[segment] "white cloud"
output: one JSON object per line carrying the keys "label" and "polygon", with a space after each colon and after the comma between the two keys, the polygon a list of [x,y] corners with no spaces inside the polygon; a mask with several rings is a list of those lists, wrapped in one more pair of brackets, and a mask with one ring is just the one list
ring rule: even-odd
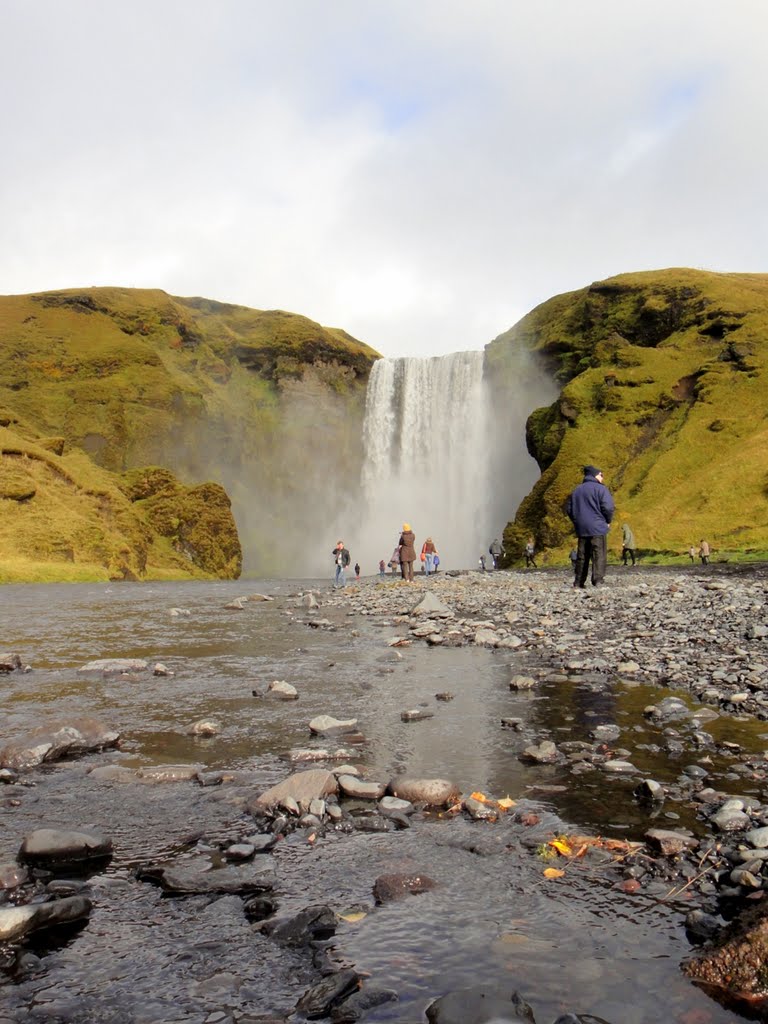
{"label": "white cloud", "polygon": [[386,354],[430,354],[483,345],[548,296],[614,273],[682,264],[765,272],[768,228],[763,193],[768,163],[768,65],[762,53],[766,19],[763,0],[706,8],[692,0],[650,0],[640,7],[601,0],[544,0],[532,6],[501,0],[427,0],[371,5],[344,0],[275,4],[260,0],[138,0],[120,7],[95,0],[5,0],[0,10],[5,53],[0,75],[4,106],[4,156],[0,174],[0,287],[3,293],[102,283],[155,287],[266,308],[286,308],[351,332]]}

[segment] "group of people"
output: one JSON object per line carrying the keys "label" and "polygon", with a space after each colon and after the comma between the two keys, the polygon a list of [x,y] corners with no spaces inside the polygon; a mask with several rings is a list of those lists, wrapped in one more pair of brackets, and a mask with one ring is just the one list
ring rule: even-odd
{"label": "group of people", "polygon": [[[574,565],[574,587],[584,588],[591,567],[591,581],[594,586],[604,582],[607,560],[607,535],[615,510],[615,504],[609,490],[603,481],[603,472],[597,467],[589,465],[584,467],[583,482],[572,491],[566,503],[566,511],[573,524],[578,540],[577,548],[571,552],[571,559]],[[636,544],[632,528],[626,522],[622,526],[622,559],[624,566],[636,564]],[[699,543],[698,555],[703,565],[709,564],[710,547],[707,541],[702,539]],[[691,563],[695,562],[697,551],[693,544],[688,551]]]}
{"label": "group of people", "polygon": [[[566,503],[566,512],[572,523],[577,537],[577,546],[569,553],[574,571],[574,587],[584,588],[591,569],[591,582],[594,587],[604,582],[607,565],[607,537],[615,510],[613,497],[604,482],[602,470],[593,465],[586,465],[583,471],[583,481],[570,494]],[[414,582],[414,564],[417,560],[415,534],[406,521],[389,562],[393,574],[399,570],[403,581]],[[345,571],[352,559],[342,540],[334,547],[335,575],[334,587],[345,586]],[[428,576],[436,571],[440,561],[436,546],[432,538],[428,536],[421,549],[420,558],[423,573]],[[625,522],[622,526],[622,561],[625,566],[636,564],[636,544],[634,534],[630,526]],[[698,550],[692,544],[688,552],[692,564],[698,555],[703,565],[709,564],[710,548],[708,541],[701,539]],[[498,569],[504,550],[498,538],[494,538],[488,549],[493,569]],[[529,537],[524,550],[526,568],[536,569],[534,537]],[[481,555],[477,564],[481,571],[487,571],[485,555]],[[385,576],[386,564],[383,558],[379,563],[379,575]],[[355,573],[359,580],[360,566],[355,564]]]}
{"label": "group of people", "polygon": [[[400,570],[401,578],[407,582],[414,582],[414,565],[417,559],[415,535],[409,523],[404,523],[402,531],[389,563],[393,574]],[[437,571],[440,561],[436,545],[431,536],[423,542],[419,558],[424,575],[428,576]],[[380,575],[384,576],[384,570],[385,564],[383,560],[379,563]]]}
{"label": "group of people", "polygon": [[[709,565],[710,547],[707,541],[703,539],[699,541],[698,557],[700,558],[702,565]],[[691,563],[694,564],[697,556],[697,550],[695,546],[691,545],[688,552]]]}
{"label": "group of people", "polygon": [[[494,538],[489,547],[488,552],[490,556],[492,569],[496,570],[500,567],[501,559],[505,552],[503,547],[498,538]],[[525,547],[524,552],[527,567],[537,568],[535,560],[535,543],[533,537],[529,537]],[[483,572],[488,571],[488,567],[485,555],[481,555],[478,560],[478,568]]]}
{"label": "group of people", "polygon": [[[413,583],[414,577],[414,565],[416,561],[416,542],[415,535],[409,523],[403,523],[403,527],[397,544],[388,563],[393,574],[399,571],[403,580]],[[332,552],[335,567],[334,588],[343,588],[346,584],[346,571],[351,563],[351,556],[343,541],[339,540]],[[422,546],[420,557],[423,573],[428,576],[437,571],[440,561],[436,545],[431,537],[427,537]],[[385,577],[387,564],[382,558],[379,563],[379,575]],[[357,562],[354,567],[356,580],[360,578],[360,566]]]}

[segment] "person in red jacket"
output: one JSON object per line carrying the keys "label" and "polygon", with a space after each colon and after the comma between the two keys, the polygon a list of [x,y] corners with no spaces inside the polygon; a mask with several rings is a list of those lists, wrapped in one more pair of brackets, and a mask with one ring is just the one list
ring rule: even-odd
{"label": "person in red jacket", "polygon": [[424,566],[424,572],[428,577],[434,570],[434,559],[437,554],[437,549],[431,537],[428,537],[424,543],[422,550],[422,558]]}

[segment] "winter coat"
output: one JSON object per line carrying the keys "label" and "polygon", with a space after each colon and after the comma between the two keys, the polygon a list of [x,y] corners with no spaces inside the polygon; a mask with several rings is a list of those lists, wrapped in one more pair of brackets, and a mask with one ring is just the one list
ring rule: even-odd
{"label": "winter coat", "polygon": [[[341,549],[341,563],[344,568],[349,566],[351,559],[349,551],[345,547]],[[332,554],[334,558],[334,562],[338,564],[339,549],[334,547]]]}
{"label": "winter coat", "polygon": [[622,525],[622,541],[623,547],[632,550],[636,547],[633,531],[627,524]]}
{"label": "winter coat", "polygon": [[415,543],[415,535],[412,530],[402,532],[399,540],[400,556],[401,562],[412,562],[416,560]]}
{"label": "winter coat", "polygon": [[567,500],[566,511],[574,526],[577,536],[584,537],[603,536],[607,534],[615,509],[614,501],[607,487],[592,476],[585,476],[583,483],[576,487]]}

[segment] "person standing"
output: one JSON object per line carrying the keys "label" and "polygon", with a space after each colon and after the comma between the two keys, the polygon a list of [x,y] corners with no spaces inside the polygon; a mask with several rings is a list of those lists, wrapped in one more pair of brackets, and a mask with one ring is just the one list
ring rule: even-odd
{"label": "person standing", "polygon": [[428,537],[423,545],[422,552],[424,559],[425,574],[428,576],[434,571],[434,559],[437,554],[437,550],[432,538]]}
{"label": "person standing", "polygon": [[696,556],[696,549],[694,545],[691,545],[688,552],[691,564],[695,564]]}
{"label": "person standing", "polygon": [[354,567],[356,580],[360,580],[360,572],[361,566],[360,568],[359,562],[356,562]]}
{"label": "person standing", "polygon": [[412,584],[414,577],[413,566],[416,559],[415,544],[415,535],[410,526],[407,522],[403,524],[403,530],[400,536],[398,544],[400,561],[403,579]]}
{"label": "person standing", "polygon": [[628,566],[628,560],[631,556],[631,560],[633,567],[636,563],[635,546],[636,546],[633,532],[629,525],[625,523],[622,526],[622,558],[624,566]]}
{"label": "person standing", "polygon": [[702,539],[700,542],[699,553],[702,565],[706,566],[709,562],[710,552],[710,547],[707,541]]}
{"label": "person standing", "polygon": [[398,572],[402,572],[400,562],[399,545],[394,548],[389,564],[390,564],[392,575],[396,575]]}
{"label": "person standing", "polygon": [[494,538],[489,547],[489,553],[491,556],[493,568],[495,571],[498,567],[498,563],[504,551],[503,547],[497,538]]}
{"label": "person standing", "polygon": [[332,553],[334,557],[335,567],[335,576],[334,587],[344,587],[346,583],[345,572],[351,561],[351,557],[342,540],[339,540]]}
{"label": "person standing", "polygon": [[379,574],[381,578],[385,578],[386,566],[386,562],[382,558],[379,563]]}
{"label": "person standing", "polygon": [[574,584],[578,580],[577,571],[576,573],[577,567],[578,553],[577,548],[572,548],[569,554],[569,558],[574,574]]}
{"label": "person standing", "polygon": [[607,536],[615,509],[613,498],[603,480],[602,470],[592,465],[584,466],[584,479],[571,493],[566,501],[566,512],[573,524],[578,540],[574,587],[584,588],[591,563],[591,580],[595,587],[604,581],[607,562]]}
{"label": "person standing", "polygon": [[535,543],[533,537],[529,537],[528,541],[526,544],[524,553],[525,557],[526,567],[532,567],[536,570],[537,566],[535,560]]}

